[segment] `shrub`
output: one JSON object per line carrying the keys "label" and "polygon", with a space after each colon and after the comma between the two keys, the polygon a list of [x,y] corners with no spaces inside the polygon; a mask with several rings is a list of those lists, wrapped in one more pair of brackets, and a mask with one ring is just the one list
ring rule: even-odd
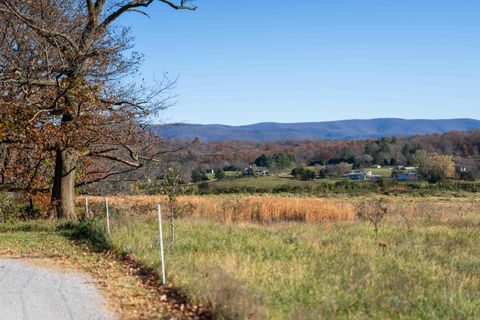
{"label": "shrub", "polygon": [[13,197],[11,195],[4,193],[0,193],[0,222],[5,223],[5,222],[9,222],[17,219],[18,215],[18,206],[15,205]]}
{"label": "shrub", "polygon": [[198,169],[194,170],[193,169],[191,177],[193,182],[195,183],[204,181],[208,181],[209,180],[206,174],[202,171]]}
{"label": "shrub", "polygon": [[298,178],[302,180],[314,180],[316,176],[316,175],[315,171],[304,167],[296,167],[298,168],[294,168],[291,173],[292,175],[293,176]]}
{"label": "shrub", "polygon": [[224,171],[220,169],[221,170],[219,170],[215,173],[215,177],[217,180],[221,180],[225,178],[226,176],[225,172]]}
{"label": "shrub", "polygon": [[11,222],[20,220],[24,220],[37,219],[42,217],[42,213],[40,209],[36,208],[31,198],[29,202],[19,202],[13,195],[6,193],[0,193],[0,223]]}
{"label": "shrub", "polygon": [[388,210],[388,205],[386,200],[382,198],[370,201],[363,201],[357,205],[357,214],[360,219],[365,220],[370,222],[374,228],[375,238],[376,240],[378,237],[378,230],[380,225],[384,219],[387,214]]}

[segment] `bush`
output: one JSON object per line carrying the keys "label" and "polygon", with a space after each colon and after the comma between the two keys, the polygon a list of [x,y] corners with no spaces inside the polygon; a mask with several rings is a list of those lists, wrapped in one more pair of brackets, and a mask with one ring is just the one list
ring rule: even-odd
{"label": "bush", "polygon": [[196,183],[204,181],[208,181],[209,180],[206,174],[202,171],[198,169],[194,170],[193,170],[191,175],[192,181],[192,182]]}
{"label": "bush", "polygon": [[27,202],[19,202],[15,199],[13,195],[6,193],[0,193],[0,223],[11,222],[21,220],[37,219],[42,216],[40,210],[34,206],[33,201]]}
{"label": "bush", "polygon": [[473,173],[469,172],[461,172],[459,175],[460,180],[469,181],[475,181],[475,177],[474,177]]}
{"label": "bush", "polygon": [[225,178],[226,176],[225,172],[223,170],[219,170],[215,173],[215,177],[217,180],[221,180]]}
{"label": "bush", "polygon": [[226,171],[240,171],[243,170],[238,167],[233,165],[226,165],[228,166],[224,166],[223,170]]}
{"label": "bush", "polygon": [[15,205],[13,197],[11,195],[3,193],[0,193],[0,222],[2,223],[9,222],[15,220],[18,215],[18,207]]}
{"label": "bush", "polygon": [[316,178],[316,174],[315,171],[304,167],[297,167],[292,170],[291,175],[298,178],[302,180],[313,180]]}
{"label": "bush", "polygon": [[208,193],[212,191],[212,187],[210,183],[206,182],[201,182],[198,186],[198,190],[201,194],[206,193]]}

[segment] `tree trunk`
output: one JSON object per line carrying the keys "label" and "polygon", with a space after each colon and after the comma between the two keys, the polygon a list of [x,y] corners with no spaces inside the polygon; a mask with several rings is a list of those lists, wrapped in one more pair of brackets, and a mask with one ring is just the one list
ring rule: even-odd
{"label": "tree trunk", "polygon": [[57,144],[56,151],[56,161],[53,186],[52,191],[52,202],[55,208],[56,219],[71,219],[75,220],[78,218],[75,209],[74,197],[75,185],[75,180],[77,164],[79,157],[78,153],[74,148],[68,147],[63,147],[59,144]]}

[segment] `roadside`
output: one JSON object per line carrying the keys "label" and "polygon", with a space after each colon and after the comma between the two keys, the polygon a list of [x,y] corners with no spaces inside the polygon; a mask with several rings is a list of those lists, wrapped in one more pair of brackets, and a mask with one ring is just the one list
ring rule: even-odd
{"label": "roadside", "polygon": [[56,266],[48,260],[41,259],[37,260],[23,259],[0,259],[0,309],[2,313],[1,318],[5,320],[61,320],[65,319],[78,320],[96,319],[101,320],[113,320],[118,318],[106,306],[105,299],[93,284],[93,279],[77,272],[72,272]]}
{"label": "roadside", "polygon": [[82,228],[73,224],[57,224],[45,222],[34,222],[30,223],[20,223],[9,225],[0,225],[0,259],[25,259],[31,264],[36,264],[54,270],[72,271],[87,274],[93,278],[95,287],[99,289],[107,302],[109,309],[121,319],[207,319],[211,318],[210,314],[203,310],[202,306],[189,303],[187,298],[170,287],[162,287],[155,273],[141,266],[131,256],[121,256],[110,251],[101,238],[96,240],[89,237]]}

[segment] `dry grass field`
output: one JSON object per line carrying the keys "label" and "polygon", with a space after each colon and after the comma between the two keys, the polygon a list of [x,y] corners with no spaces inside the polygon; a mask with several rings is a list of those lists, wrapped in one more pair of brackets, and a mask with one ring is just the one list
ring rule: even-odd
{"label": "dry grass field", "polygon": [[[355,219],[355,211],[354,206],[344,201],[306,197],[264,196],[180,196],[177,200],[177,216],[184,218],[194,218],[207,219],[218,222],[231,223],[249,222],[266,223],[292,221],[313,223],[343,221],[349,221]],[[157,204],[166,205],[166,198],[161,196],[129,196],[125,197],[109,197],[109,202],[113,207],[120,208],[125,212],[149,214],[155,212]],[[96,212],[101,211],[105,199],[100,197],[89,197],[89,203],[97,208]],[[79,206],[84,205],[80,199]]]}

